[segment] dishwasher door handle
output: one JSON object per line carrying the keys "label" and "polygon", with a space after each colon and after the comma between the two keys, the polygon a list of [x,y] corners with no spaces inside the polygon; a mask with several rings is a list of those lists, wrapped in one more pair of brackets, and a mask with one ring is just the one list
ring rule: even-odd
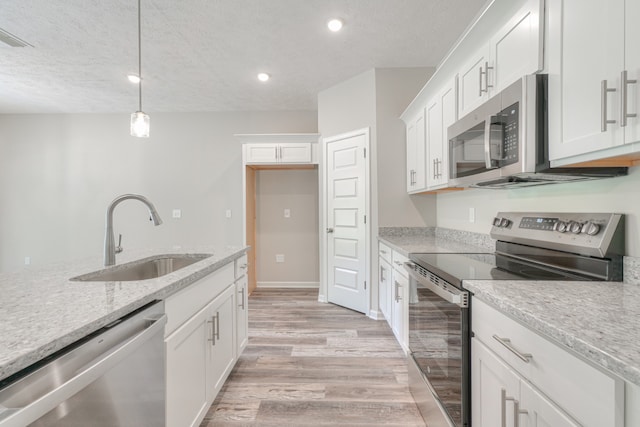
{"label": "dishwasher door handle", "polygon": [[[102,376],[112,368],[133,353],[155,335],[162,332],[167,321],[167,315],[163,315],[146,318],[150,323],[140,332],[122,342],[116,350],[107,351],[93,360],[77,374],[59,386],[37,397],[29,405],[19,408],[5,408],[9,415],[3,419],[0,412],[0,427],[19,427],[27,425],[35,421],[83,389]],[[98,335],[95,339],[100,339]]]}

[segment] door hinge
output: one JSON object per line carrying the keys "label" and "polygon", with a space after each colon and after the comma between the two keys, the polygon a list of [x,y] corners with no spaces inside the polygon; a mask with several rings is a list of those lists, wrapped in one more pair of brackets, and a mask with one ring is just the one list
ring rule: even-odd
{"label": "door hinge", "polygon": [[365,214],[364,216],[364,224],[368,223],[367,222],[367,218]]}
{"label": "door hinge", "polygon": [[367,283],[368,282],[364,281],[364,288],[366,291],[367,287]]}
{"label": "door hinge", "polygon": [[364,149],[364,158],[366,158],[366,146]]}

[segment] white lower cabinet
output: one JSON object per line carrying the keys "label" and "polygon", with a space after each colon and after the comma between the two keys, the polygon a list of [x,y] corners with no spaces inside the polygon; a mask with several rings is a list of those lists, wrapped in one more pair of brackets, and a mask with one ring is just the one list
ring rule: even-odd
{"label": "white lower cabinet", "polygon": [[472,298],[472,327],[473,333],[471,354],[472,388],[472,426],[477,427],[516,427],[520,426],[557,427],[571,426],[594,427],[624,427],[624,408],[625,402],[624,381],[589,364],[516,321],[483,302]]}
{"label": "white lower cabinet", "polygon": [[485,346],[475,338],[472,341],[472,426],[477,427],[519,426],[536,427],[579,427],[579,423],[572,419],[512,370]]}
{"label": "white lower cabinet", "polygon": [[405,316],[408,315],[405,305],[407,304],[406,299],[408,292],[408,278],[400,273],[395,268],[392,275],[393,279],[392,291],[393,289],[392,312],[391,316],[392,320],[391,325],[394,334],[405,351],[408,349],[408,345],[406,335],[407,322],[405,320]]}
{"label": "white lower cabinet", "polygon": [[380,257],[379,260],[379,298],[380,310],[387,321],[389,321],[391,313],[392,291],[392,272],[390,264],[384,258]]}
{"label": "white lower cabinet", "polygon": [[247,343],[247,314],[246,275],[239,277],[233,261],[164,300],[168,320],[165,332],[166,378],[166,427],[175,427],[198,426],[233,368],[239,354]]}
{"label": "white lower cabinet", "polygon": [[237,342],[237,354],[238,358],[248,343],[248,280],[246,275],[245,275],[236,282],[236,294],[237,298],[236,319],[236,328],[237,334],[236,338]]}

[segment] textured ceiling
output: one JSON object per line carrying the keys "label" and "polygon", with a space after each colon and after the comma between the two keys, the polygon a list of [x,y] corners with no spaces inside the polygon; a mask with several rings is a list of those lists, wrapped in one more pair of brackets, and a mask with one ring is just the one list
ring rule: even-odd
{"label": "textured ceiling", "polygon": [[[315,110],[318,92],[371,68],[431,66],[438,63],[484,5],[485,0],[142,0],[142,39],[143,109],[147,112],[286,110]],[[137,71],[137,0],[0,0],[0,28],[29,43],[34,47],[15,48],[0,42],[0,113],[61,112],[130,112],[137,108],[137,87],[127,81],[126,75]],[[334,16],[345,20],[344,30],[335,34],[327,31],[326,22]],[[260,70],[272,74],[272,79],[266,84],[257,81],[256,75]]]}

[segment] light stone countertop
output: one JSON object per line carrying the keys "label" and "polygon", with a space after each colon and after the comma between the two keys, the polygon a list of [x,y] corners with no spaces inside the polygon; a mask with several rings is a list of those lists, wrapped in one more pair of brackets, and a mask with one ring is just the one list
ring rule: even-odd
{"label": "light stone countertop", "polygon": [[9,376],[80,339],[108,324],[154,300],[161,300],[176,292],[243,255],[248,247],[229,247],[220,249],[212,247],[193,247],[195,248],[163,249],[125,252],[117,256],[118,264],[162,254],[212,254],[212,256],[159,278],[141,281],[121,282],[89,282],[69,281],[69,278],[104,268],[101,257],[53,265],[37,269],[26,269],[16,272],[0,274],[0,380]]}
{"label": "light stone countertop", "polygon": [[474,294],[474,297],[486,302],[542,335],[571,350],[576,354],[598,366],[607,370],[636,385],[640,385],[640,285],[617,282],[515,281],[464,281],[463,286]]}
{"label": "light stone countertop", "polygon": [[[462,285],[473,293],[475,297],[488,303],[537,332],[592,363],[619,376],[625,380],[640,386],[640,287],[636,279],[640,274],[638,258],[625,257],[625,282],[510,281],[489,280],[485,281],[464,281]],[[406,256],[412,253],[454,253],[493,252],[490,239],[485,239],[474,233],[458,232],[454,230],[397,228],[382,230],[378,239]]]}

